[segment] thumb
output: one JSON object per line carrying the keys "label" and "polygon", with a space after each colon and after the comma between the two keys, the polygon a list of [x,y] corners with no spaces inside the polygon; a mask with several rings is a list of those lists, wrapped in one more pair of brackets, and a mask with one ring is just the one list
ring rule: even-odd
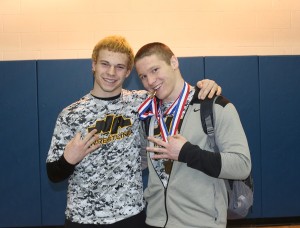
{"label": "thumb", "polygon": [[81,138],[81,133],[79,132],[77,132],[74,138],[75,139],[77,140]]}
{"label": "thumb", "polygon": [[174,136],[169,135],[167,138],[167,142],[169,142],[172,138]]}
{"label": "thumb", "polygon": [[177,139],[181,138],[181,135],[179,134],[177,134],[173,136],[176,140]]}

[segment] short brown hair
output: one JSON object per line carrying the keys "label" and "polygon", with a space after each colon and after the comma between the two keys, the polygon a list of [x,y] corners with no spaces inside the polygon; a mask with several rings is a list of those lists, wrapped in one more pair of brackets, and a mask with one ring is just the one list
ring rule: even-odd
{"label": "short brown hair", "polygon": [[152,42],[154,43],[149,43],[141,47],[136,54],[134,59],[134,63],[135,63],[142,58],[155,54],[169,65],[170,65],[170,61],[172,57],[174,54],[168,46],[162,43],[158,42]]}
{"label": "short brown hair", "polygon": [[113,36],[108,36],[99,41],[95,46],[93,50],[92,56],[92,60],[97,63],[98,56],[100,51],[103,50],[109,50],[109,51],[122,53],[127,55],[128,59],[128,64],[127,68],[128,70],[132,70],[133,66],[134,56],[133,50],[130,45],[124,37],[116,35],[111,35]]}

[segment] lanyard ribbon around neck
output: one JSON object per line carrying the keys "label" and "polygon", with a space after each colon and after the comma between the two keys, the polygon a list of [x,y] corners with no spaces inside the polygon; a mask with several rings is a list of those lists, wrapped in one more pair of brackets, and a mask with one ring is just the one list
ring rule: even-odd
{"label": "lanyard ribbon around neck", "polygon": [[[162,105],[162,101],[158,101],[156,97],[148,97],[141,105],[138,109],[139,117],[142,121],[150,117],[155,116],[159,124],[160,130],[161,135],[163,140],[167,142],[167,137],[170,135],[174,135],[177,131],[184,108],[189,94],[190,88],[190,86],[185,82],[182,90],[179,96],[168,109],[165,113],[162,113],[161,107]],[[166,124],[163,117],[166,115],[173,115],[173,119],[171,124],[170,131],[168,131]]]}

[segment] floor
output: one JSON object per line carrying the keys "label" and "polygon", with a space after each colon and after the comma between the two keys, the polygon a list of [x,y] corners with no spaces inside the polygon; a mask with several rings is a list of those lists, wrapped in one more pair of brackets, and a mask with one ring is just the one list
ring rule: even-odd
{"label": "floor", "polygon": [[253,228],[257,227],[262,228],[300,228],[300,225],[243,225],[237,226],[239,225],[232,226],[228,225],[230,226],[227,226],[227,228]]}
{"label": "floor", "polygon": [[282,218],[262,219],[256,219],[236,220],[230,220],[229,219],[227,228],[252,228],[256,227],[263,228],[300,228],[300,217],[293,217],[289,218]]}
{"label": "floor", "polygon": [[240,228],[244,228],[248,227],[246,228],[250,227],[248,228],[252,227],[255,228],[253,227],[266,228],[300,228],[300,225],[283,225],[285,226],[278,225],[280,226],[276,225],[272,225],[274,226],[243,226]]}

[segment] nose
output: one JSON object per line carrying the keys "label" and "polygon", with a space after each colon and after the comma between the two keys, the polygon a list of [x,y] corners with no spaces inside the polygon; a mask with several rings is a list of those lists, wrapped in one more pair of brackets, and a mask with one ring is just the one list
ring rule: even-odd
{"label": "nose", "polygon": [[157,80],[155,76],[153,75],[148,75],[147,80],[148,78],[148,84],[151,85],[155,84],[156,80]]}
{"label": "nose", "polygon": [[111,65],[108,70],[108,74],[113,75],[115,74],[115,67],[112,65]]}

